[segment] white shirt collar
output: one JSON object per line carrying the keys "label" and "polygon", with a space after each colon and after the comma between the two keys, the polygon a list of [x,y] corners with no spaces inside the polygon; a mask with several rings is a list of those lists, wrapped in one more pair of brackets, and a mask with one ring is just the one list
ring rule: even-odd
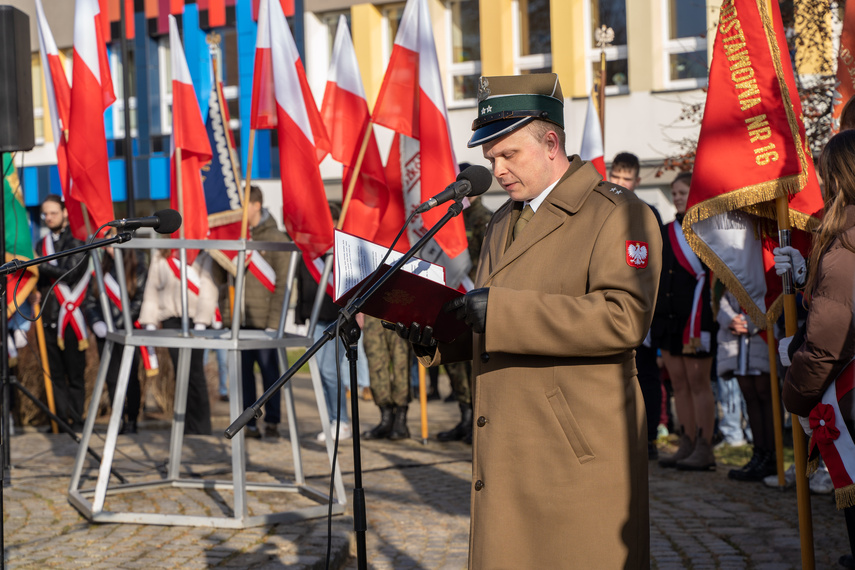
{"label": "white shirt collar", "polygon": [[558,180],[557,179],[554,183],[549,186],[543,191],[535,198],[531,200],[524,202],[523,207],[527,205],[531,206],[533,211],[536,212],[540,206],[545,200],[557,184]]}

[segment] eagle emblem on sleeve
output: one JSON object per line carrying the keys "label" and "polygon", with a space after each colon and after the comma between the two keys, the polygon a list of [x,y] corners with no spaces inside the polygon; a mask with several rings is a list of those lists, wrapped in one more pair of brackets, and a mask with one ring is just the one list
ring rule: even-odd
{"label": "eagle emblem on sleeve", "polygon": [[636,241],[626,241],[626,261],[629,266],[636,268],[643,268],[647,267],[648,261],[648,245],[646,242]]}

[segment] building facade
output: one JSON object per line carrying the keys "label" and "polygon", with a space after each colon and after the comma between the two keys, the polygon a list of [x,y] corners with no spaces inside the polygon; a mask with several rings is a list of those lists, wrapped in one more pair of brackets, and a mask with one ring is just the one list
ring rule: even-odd
{"label": "building facade", "polygon": [[[698,125],[680,120],[685,105],[702,102],[719,3],[701,0],[428,0],[457,160],[486,165],[480,150],[466,147],[475,113],[478,76],[552,71],[558,73],[566,99],[565,116],[568,154],[579,151],[588,98],[604,51],[606,59],[606,114],[604,138],[606,162],[619,151],[635,152],[642,160],[642,197],[660,207],[668,218],[671,204],[661,191],[667,184],[652,174],[665,158],[679,152],[679,140],[697,135]],[[122,60],[119,38],[119,0],[106,0],[112,40],[108,46],[118,101],[104,114],[110,157],[111,189],[118,215],[124,214],[129,192],[125,171],[129,152],[136,215],[146,215],[168,201],[171,118],[170,41],[160,8],[171,4],[151,0],[131,1],[127,66]],[[178,14],[185,51],[202,112],[206,116],[212,81],[211,53],[216,54],[244,176],[247,165],[250,108],[258,0],[199,0],[171,3]],[[378,94],[405,2],[362,2],[350,0],[281,0],[298,44],[317,105],[322,101],[338,19],[343,14],[349,23],[370,107]],[[36,207],[47,193],[60,193],[40,60],[33,0],[10,0],[30,16],[37,148],[18,155],[27,206]],[[252,162],[253,180],[262,183],[275,213],[281,166],[275,138],[270,131],[257,131]],[[58,48],[67,55],[67,73],[71,73],[73,2],[66,0],[42,0]],[[331,199],[341,197],[341,166],[329,157],[320,166]],[[126,149],[122,73],[128,72],[132,146]],[[375,126],[382,156],[388,153],[392,133]],[[614,33],[608,46],[599,47],[597,29],[608,25]],[[487,199],[496,204],[504,199],[500,189]]]}

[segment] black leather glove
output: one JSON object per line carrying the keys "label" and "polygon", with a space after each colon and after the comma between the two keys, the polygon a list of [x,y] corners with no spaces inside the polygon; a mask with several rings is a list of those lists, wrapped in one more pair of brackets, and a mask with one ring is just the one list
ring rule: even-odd
{"label": "black leather glove", "polygon": [[393,323],[382,321],[384,328],[395,331],[398,336],[412,344],[414,352],[418,357],[429,356],[433,356],[436,351],[436,339],[432,337],[433,329],[429,326],[422,327],[417,323],[412,323],[409,327],[401,322]]}
{"label": "black leather glove", "polygon": [[469,291],[465,295],[458,297],[447,303],[444,307],[444,312],[454,312],[457,319],[462,320],[471,327],[474,332],[481,334],[485,333],[486,327],[487,304],[488,300],[489,288],[481,288]]}

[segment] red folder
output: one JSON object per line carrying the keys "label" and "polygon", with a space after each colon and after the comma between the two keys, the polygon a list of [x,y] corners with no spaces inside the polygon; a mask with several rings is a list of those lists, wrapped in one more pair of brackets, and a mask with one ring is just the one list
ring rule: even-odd
{"label": "red folder", "polygon": [[[426,278],[401,270],[384,283],[361,308],[362,313],[393,323],[401,322],[407,325],[418,323],[421,327],[430,326],[434,329],[433,337],[442,342],[450,342],[468,331],[469,327],[451,313],[443,312],[442,307],[449,301],[464,294],[461,292]],[[365,292],[390,268],[384,263],[381,271],[367,278],[346,292],[335,302],[341,306],[345,306],[352,296],[368,281]]]}

